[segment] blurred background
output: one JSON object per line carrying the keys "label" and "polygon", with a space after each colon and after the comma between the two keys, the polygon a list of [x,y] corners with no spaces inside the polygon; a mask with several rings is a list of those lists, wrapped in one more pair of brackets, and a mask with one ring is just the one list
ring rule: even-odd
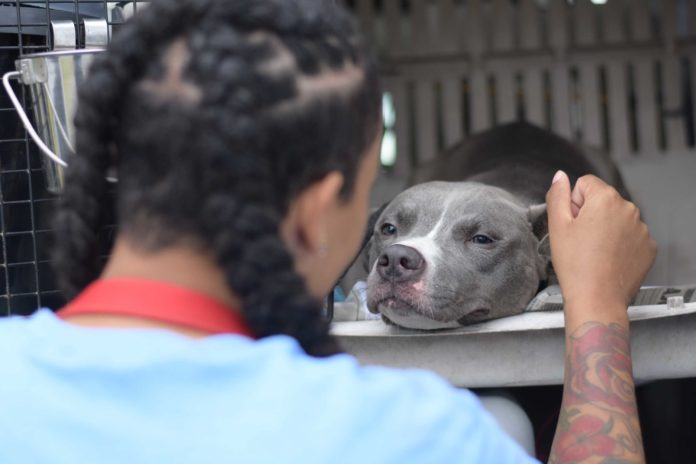
{"label": "blurred background", "polygon": [[[373,206],[379,206],[408,185],[417,166],[438,156],[444,149],[478,132],[512,120],[527,120],[585,145],[608,152],[619,166],[629,189],[659,243],[659,255],[646,283],[662,285],[696,284],[696,149],[695,145],[696,41],[696,0],[343,0],[355,14],[379,54],[385,90],[383,101],[385,132],[381,156],[383,170],[373,195]],[[56,309],[64,303],[50,270],[51,222],[56,196],[47,189],[42,155],[30,140],[4,91],[0,91],[0,315],[29,314],[44,305]],[[14,69],[17,57],[38,52],[89,47],[107,42],[125,20],[148,4],[143,1],[68,0],[0,1],[0,74]],[[649,439],[649,462],[694,462],[696,455],[694,379],[677,382],[655,382],[639,389],[645,434]],[[550,443],[560,392],[559,387],[543,387],[520,392],[521,401],[533,420],[540,443]],[[28,90],[15,81],[12,85],[31,119],[34,111]],[[105,253],[115,228],[103,229]]]}
{"label": "blurred background", "polygon": [[[353,10],[380,55],[385,86],[383,102],[385,135],[382,152],[383,173],[372,198],[375,207],[404,189],[417,166],[437,156],[442,150],[475,132],[517,119],[526,120],[587,145],[608,151],[618,163],[635,201],[639,204],[660,246],[659,257],[648,279],[648,284],[671,285],[696,283],[696,246],[691,238],[696,227],[696,188],[691,178],[696,175],[694,92],[696,88],[696,2],[685,0],[347,0],[343,3]],[[4,91],[0,96],[0,314],[26,314],[41,306],[57,307],[62,303],[49,269],[50,215],[55,197],[46,190],[40,154],[25,132]],[[38,52],[89,46],[95,34],[109,38],[128,17],[148,3],[143,1],[109,2],[102,0],[0,1],[0,72],[12,70],[17,56]],[[14,83],[30,116],[32,110],[25,87]]]}

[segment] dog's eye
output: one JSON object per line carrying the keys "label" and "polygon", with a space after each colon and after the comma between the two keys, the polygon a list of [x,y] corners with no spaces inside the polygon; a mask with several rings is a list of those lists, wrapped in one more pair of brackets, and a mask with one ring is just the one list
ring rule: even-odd
{"label": "dog's eye", "polygon": [[390,236],[395,235],[397,231],[396,227],[394,225],[387,223],[385,223],[381,228],[381,232],[383,235]]}
{"label": "dog's eye", "polygon": [[474,236],[471,240],[473,243],[483,245],[493,243],[494,240],[489,237],[484,235],[479,234]]}

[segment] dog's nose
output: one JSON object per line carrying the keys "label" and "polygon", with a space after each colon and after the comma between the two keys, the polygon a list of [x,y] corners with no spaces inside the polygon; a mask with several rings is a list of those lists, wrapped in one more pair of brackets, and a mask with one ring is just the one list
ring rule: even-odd
{"label": "dog's nose", "polygon": [[415,249],[411,247],[397,244],[389,246],[378,259],[378,271],[381,277],[388,280],[399,281],[403,281],[414,280],[422,274],[425,268],[425,261],[422,255]]}

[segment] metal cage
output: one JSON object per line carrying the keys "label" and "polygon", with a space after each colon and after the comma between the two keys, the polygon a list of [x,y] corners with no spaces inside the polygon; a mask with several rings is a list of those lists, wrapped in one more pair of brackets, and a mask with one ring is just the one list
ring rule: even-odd
{"label": "metal cage", "polygon": [[[46,189],[41,155],[36,147],[29,139],[5,92],[0,92],[0,315],[29,314],[41,307],[59,308],[64,301],[56,286],[50,266],[51,230],[51,215],[57,197]],[[33,53],[89,46],[90,36],[100,24],[108,38],[138,7],[139,1],[111,2],[104,0],[55,0],[33,1],[20,0],[11,2],[0,1],[0,74],[14,69],[14,62],[17,57]],[[23,85],[15,83],[13,85],[30,117],[32,109],[28,102],[29,96]],[[111,235],[112,230],[106,229],[103,234]]]}

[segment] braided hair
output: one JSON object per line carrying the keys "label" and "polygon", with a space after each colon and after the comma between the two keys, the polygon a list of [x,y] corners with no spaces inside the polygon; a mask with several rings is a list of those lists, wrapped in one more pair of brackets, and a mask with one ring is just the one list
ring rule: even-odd
{"label": "braided hair", "polygon": [[[283,333],[295,337],[308,354],[323,356],[340,351],[321,315],[321,305],[308,294],[304,281],[294,270],[293,260],[280,238],[279,228],[292,200],[308,186],[333,171],[340,171],[346,179],[340,195],[346,200],[352,195],[359,162],[380,128],[381,91],[375,67],[348,12],[328,0],[155,0],[118,31],[107,50],[96,59],[81,92],[75,123],[77,129],[76,154],[71,160],[55,220],[56,244],[54,260],[61,288],[69,298],[98,277],[103,267],[100,257],[99,232],[115,212],[119,231],[143,250],[156,251],[184,241],[215,257],[231,289],[241,299],[243,317],[258,338]],[[113,168],[119,177],[114,201],[106,176]]]}

